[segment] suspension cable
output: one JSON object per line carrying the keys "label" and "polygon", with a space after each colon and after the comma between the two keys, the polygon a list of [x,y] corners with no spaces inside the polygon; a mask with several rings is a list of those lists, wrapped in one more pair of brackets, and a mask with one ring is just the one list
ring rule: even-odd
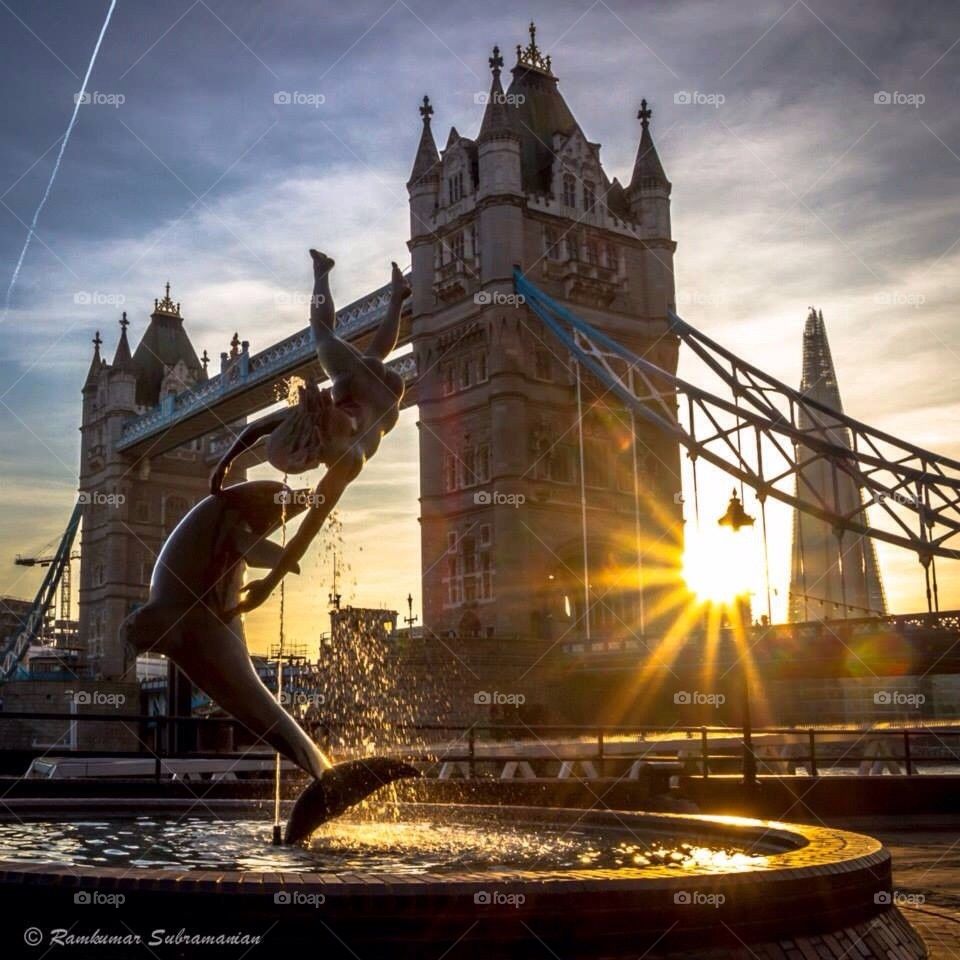
{"label": "suspension cable", "polygon": [[933,590],[934,610],[935,612],[939,612],[939,604],[938,587],[936,567],[936,558],[931,556],[931,566]]}
{"label": "suspension cable", "polygon": [[645,610],[644,587],[640,508],[640,491],[638,465],[636,419],[632,408],[630,412],[631,422],[633,473],[634,498],[635,538],[636,559],[638,582],[639,604],[639,616],[641,637],[645,636]]}
{"label": "suspension cable", "polygon": [[933,613],[930,570],[930,557],[921,557],[920,562],[924,570],[925,586],[925,590],[928,612]]}
{"label": "suspension cable", "polygon": [[804,616],[804,621],[809,623],[809,615],[806,574],[805,557],[803,534],[803,516],[797,511],[794,515],[796,519],[797,545],[799,554],[799,558]]}
{"label": "suspension cable", "polygon": [[581,531],[582,535],[584,592],[585,634],[587,642],[591,640],[589,573],[588,544],[587,537],[587,513],[584,448],[583,414],[581,384],[580,363],[575,360],[578,433],[580,468]]}
{"label": "suspension cable", "polygon": [[[285,640],[285,578],[280,581],[279,606],[279,639],[276,670],[276,691],[277,701],[283,708],[283,664]],[[280,845],[282,841],[282,830],[280,810],[281,804],[281,780],[282,760],[280,752],[276,752],[274,770],[274,806],[273,845]],[[284,497],[281,509],[281,547],[286,545],[287,497]],[[287,475],[285,472],[283,482],[286,488]]]}
{"label": "suspension cable", "polygon": [[847,600],[845,576],[845,571],[844,556],[842,547],[844,532],[843,530],[835,528],[834,532],[837,541],[838,561],[838,568],[840,576],[841,600],[841,604],[843,611],[843,617],[847,618],[849,611]]}
{"label": "suspension cable", "polygon": [[773,624],[772,609],[769,556],[766,511],[766,497],[760,498],[761,515],[765,582],[767,608],[768,624]]}

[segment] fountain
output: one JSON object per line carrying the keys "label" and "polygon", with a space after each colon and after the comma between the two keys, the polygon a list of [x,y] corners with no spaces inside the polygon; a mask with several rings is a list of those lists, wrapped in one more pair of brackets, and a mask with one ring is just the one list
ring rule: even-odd
{"label": "fountain", "polygon": [[[561,957],[565,958],[879,956],[925,957],[924,947],[892,902],[890,857],[877,840],[840,830],[733,818],[426,801],[425,781],[398,783],[400,801],[374,804],[378,788],[419,773],[392,757],[368,757],[332,764],[256,675],[246,651],[242,615],[262,603],[298,562],[348,485],[394,423],[403,387],[381,362],[395,345],[401,302],[409,291],[395,264],[392,304],[365,358],[335,338],[327,275],[333,262],[314,251],[315,287],[311,318],[320,361],[334,382],[331,392],[304,387],[298,405],[249,426],[211,479],[211,494],[189,512],[169,537],[155,567],[148,603],[127,618],[125,636],[138,650],[159,650],[174,660],[217,704],[312,778],[290,810],[283,845],[271,845],[269,815],[279,801],[149,798],[8,799],[0,808],[0,895],[29,947],[74,946],[77,956],[133,956],[145,945],[154,956],[188,956],[203,946],[297,948],[338,957]],[[271,462],[285,472],[302,472],[322,462],[328,467],[316,490],[296,491],[281,483],[263,481],[222,486],[232,458],[265,436]],[[296,534],[279,546],[266,538],[298,513],[306,514]],[[265,579],[241,586],[245,565],[267,568]]]}

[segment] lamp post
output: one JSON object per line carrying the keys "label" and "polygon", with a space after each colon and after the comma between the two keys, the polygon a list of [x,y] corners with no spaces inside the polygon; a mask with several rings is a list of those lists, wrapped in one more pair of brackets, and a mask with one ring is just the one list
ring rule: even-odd
{"label": "lamp post", "polygon": [[418,618],[412,614],[412,604],[413,602],[412,593],[408,593],[407,601],[408,607],[408,616],[403,620],[407,625],[410,637],[412,638],[412,632],[414,624],[417,622]]}
{"label": "lamp post", "polygon": [[[756,787],[757,767],[752,741],[752,722],[748,670],[745,657],[741,657],[741,716],[743,743],[743,785],[750,788]],[[735,534],[745,527],[753,527],[755,520],[744,511],[742,503],[734,489],[725,514],[718,521],[719,525],[728,527]],[[745,637],[749,621],[749,611],[748,602],[745,595],[741,594],[734,599],[733,608],[733,627],[735,635],[739,634]]]}

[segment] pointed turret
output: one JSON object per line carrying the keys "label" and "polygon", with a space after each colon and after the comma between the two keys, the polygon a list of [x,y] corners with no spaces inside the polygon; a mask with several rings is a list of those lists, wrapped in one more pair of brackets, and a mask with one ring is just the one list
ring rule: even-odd
{"label": "pointed turret", "polygon": [[649,126],[652,110],[648,108],[647,101],[643,98],[637,117],[641,122],[642,130],[641,137],[630,183],[627,189],[628,194],[653,187],[665,187],[669,193],[670,186],[651,136]]}
{"label": "pointed turret", "polygon": [[129,324],[126,311],[124,311],[119,322],[121,329],[121,335],[115,353],[112,364],[114,368],[125,367],[132,364],[132,356],[129,345],[127,335],[127,327]]}
{"label": "pointed turret", "polygon": [[631,180],[625,192],[630,214],[635,222],[640,225],[642,238],[672,244],[670,210],[671,184],[667,178],[650,134],[650,120],[652,112],[644,98],[637,116],[641,122],[642,132]]}
{"label": "pointed turret", "polygon": [[164,298],[155,300],[155,308],[148,326],[134,353],[132,362],[137,371],[136,402],[139,406],[154,407],[159,403],[161,384],[169,368],[175,367],[178,361],[182,361],[189,372],[196,377],[200,375],[202,368],[189,337],[184,329],[179,302],[172,301],[168,281]]}
{"label": "pointed turret", "polygon": [[419,111],[422,121],[421,135],[411,175],[407,184],[410,219],[410,239],[408,244],[411,254],[412,273],[411,280],[413,290],[412,307],[414,313],[425,311],[432,302],[433,264],[433,220],[436,211],[440,187],[441,161],[431,129],[431,118],[434,112],[428,96],[424,96]]}
{"label": "pointed turret", "polygon": [[552,59],[541,52],[536,40],[536,26],[532,21],[529,27],[530,41],[526,48],[518,44],[516,48],[517,61],[511,72],[513,79],[506,93],[507,101],[510,105],[507,115],[511,126],[520,138],[522,167],[522,186],[527,193],[550,194],[554,159],[554,138],[557,133],[567,137],[578,129],[578,124],[558,88],[559,80],[552,70]]}
{"label": "pointed turret", "polygon": [[434,112],[428,96],[425,95],[420,108],[420,113],[423,122],[421,135],[413,167],[407,186],[411,187],[426,180],[439,179],[439,168],[440,156],[431,129],[431,118]]}
{"label": "pointed turret", "polygon": [[507,99],[501,83],[501,72],[504,62],[498,46],[494,46],[491,56],[488,61],[492,72],[492,81],[479,134],[477,140],[479,144],[491,138],[507,136],[513,138],[517,138],[517,134],[511,128],[508,113]]}
{"label": "pointed turret", "polygon": [[83,392],[96,389],[103,366],[103,361],[100,352],[100,347],[103,343],[98,329],[93,340],[94,348],[94,352],[89,370],[83,386]]}
{"label": "pointed turret", "polygon": [[[523,196],[522,173],[521,138],[513,128],[513,119],[508,115],[516,108],[508,105],[507,97],[503,90],[500,77],[504,61],[496,45],[488,62],[492,73],[491,88],[477,141],[478,149],[478,173],[479,199],[495,196]],[[501,226],[488,223],[484,229],[500,232]],[[481,213],[481,223],[491,218]]]}

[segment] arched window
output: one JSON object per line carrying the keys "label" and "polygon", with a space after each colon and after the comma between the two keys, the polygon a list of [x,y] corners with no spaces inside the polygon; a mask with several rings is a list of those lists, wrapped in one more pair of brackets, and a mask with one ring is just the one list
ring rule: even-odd
{"label": "arched window", "polygon": [[593,183],[589,181],[583,181],[584,208],[588,213],[594,210],[596,204],[595,187]]}

